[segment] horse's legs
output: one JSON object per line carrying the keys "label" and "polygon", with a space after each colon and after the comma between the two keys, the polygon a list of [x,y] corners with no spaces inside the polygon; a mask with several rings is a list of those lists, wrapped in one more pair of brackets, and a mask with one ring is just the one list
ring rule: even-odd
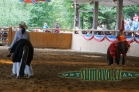
{"label": "horse's legs", "polygon": [[117,54],[116,59],[116,64],[119,65],[120,58],[120,54],[121,53]]}
{"label": "horse's legs", "polygon": [[111,54],[110,56],[110,50],[108,48],[107,53],[107,55],[108,65],[112,65],[113,63],[113,58]]}
{"label": "horse's legs", "polygon": [[125,57],[123,53],[122,56],[122,65],[125,65]]}
{"label": "horse's legs", "polygon": [[113,63],[113,57],[111,55],[109,58],[109,65],[112,65]]}

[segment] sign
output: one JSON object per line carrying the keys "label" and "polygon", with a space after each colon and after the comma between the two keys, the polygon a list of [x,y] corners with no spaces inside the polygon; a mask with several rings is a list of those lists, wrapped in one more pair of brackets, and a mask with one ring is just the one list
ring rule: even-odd
{"label": "sign", "polygon": [[46,2],[50,2],[51,0],[20,0],[20,2],[31,3],[37,4],[38,2],[39,1]]}
{"label": "sign", "polygon": [[74,78],[80,79],[86,81],[105,81],[103,80],[108,81],[118,81],[123,79],[134,78],[139,77],[139,73],[135,72],[122,71],[121,69],[97,69],[91,68],[93,69],[83,69],[80,71],[76,71],[61,73],[58,74],[59,77]]}

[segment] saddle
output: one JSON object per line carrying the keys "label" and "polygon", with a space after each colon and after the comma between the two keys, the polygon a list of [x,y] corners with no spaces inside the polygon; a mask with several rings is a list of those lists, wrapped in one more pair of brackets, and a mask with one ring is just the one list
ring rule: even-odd
{"label": "saddle", "polygon": [[[116,48],[120,42],[125,42],[128,46],[129,48],[130,46],[130,45],[127,41],[123,40],[125,41],[112,42],[114,43],[110,44],[109,48],[110,54],[113,58],[116,58]],[[121,52],[120,52],[121,54],[123,53]],[[126,55],[127,54],[123,55],[126,56]]]}

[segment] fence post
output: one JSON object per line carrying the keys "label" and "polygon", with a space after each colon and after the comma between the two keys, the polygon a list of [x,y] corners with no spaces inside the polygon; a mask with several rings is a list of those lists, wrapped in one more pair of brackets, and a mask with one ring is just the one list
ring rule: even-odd
{"label": "fence post", "polygon": [[9,47],[12,42],[12,27],[10,27],[8,33],[8,45]]}

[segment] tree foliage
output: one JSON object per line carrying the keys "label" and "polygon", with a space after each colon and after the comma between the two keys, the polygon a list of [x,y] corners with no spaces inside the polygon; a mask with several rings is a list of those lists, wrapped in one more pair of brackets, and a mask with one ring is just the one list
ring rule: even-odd
{"label": "tree foliage", "polygon": [[[71,7],[73,3],[72,0],[51,0],[51,2],[40,2],[37,4],[31,4],[20,2],[20,0],[0,0],[0,26],[19,26],[17,25],[21,22],[19,21],[24,21],[26,22],[28,26],[37,27],[42,27],[44,22],[46,22],[47,23],[49,27],[53,28],[55,23],[55,22],[59,22],[61,28],[73,28],[74,14],[74,7]],[[103,24],[105,24],[106,25],[108,29],[114,29],[116,24],[116,15],[117,15],[116,11],[116,7],[104,7],[99,5],[98,22],[98,26],[100,26]],[[93,18],[93,12],[80,12],[81,28],[88,29],[92,28]],[[123,13],[125,18],[131,18],[135,15],[133,14],[136,13],[139,15],[139,5],[133,5],[131,6],[127,6],[123,7]],[[80,6],[80,10],[93,10],[94,6],[95,5],[83,4],[81,5]]]}
{"label": "tree foliage", "polygon": [[1,21],[0,22],[0,26],[16,26],[21,22],[19,21],[24,21],[28,24],[27,25],[35,27],[42,27],[44,22],[47,22],[50,27],[54,27],[55,22],[59,22],[60,26],[60,27],[65,28],[71,28],[73,27],[73,23],[74,13],[73,14],[74,9],[70,7],[72,4],[72,2],[68,0],[51,0],[51,2],[40,2],[37,4],[32,4],[21,2],[19,1],[21,0],[0,0],[0,11],[1,9],[0,17]]}

